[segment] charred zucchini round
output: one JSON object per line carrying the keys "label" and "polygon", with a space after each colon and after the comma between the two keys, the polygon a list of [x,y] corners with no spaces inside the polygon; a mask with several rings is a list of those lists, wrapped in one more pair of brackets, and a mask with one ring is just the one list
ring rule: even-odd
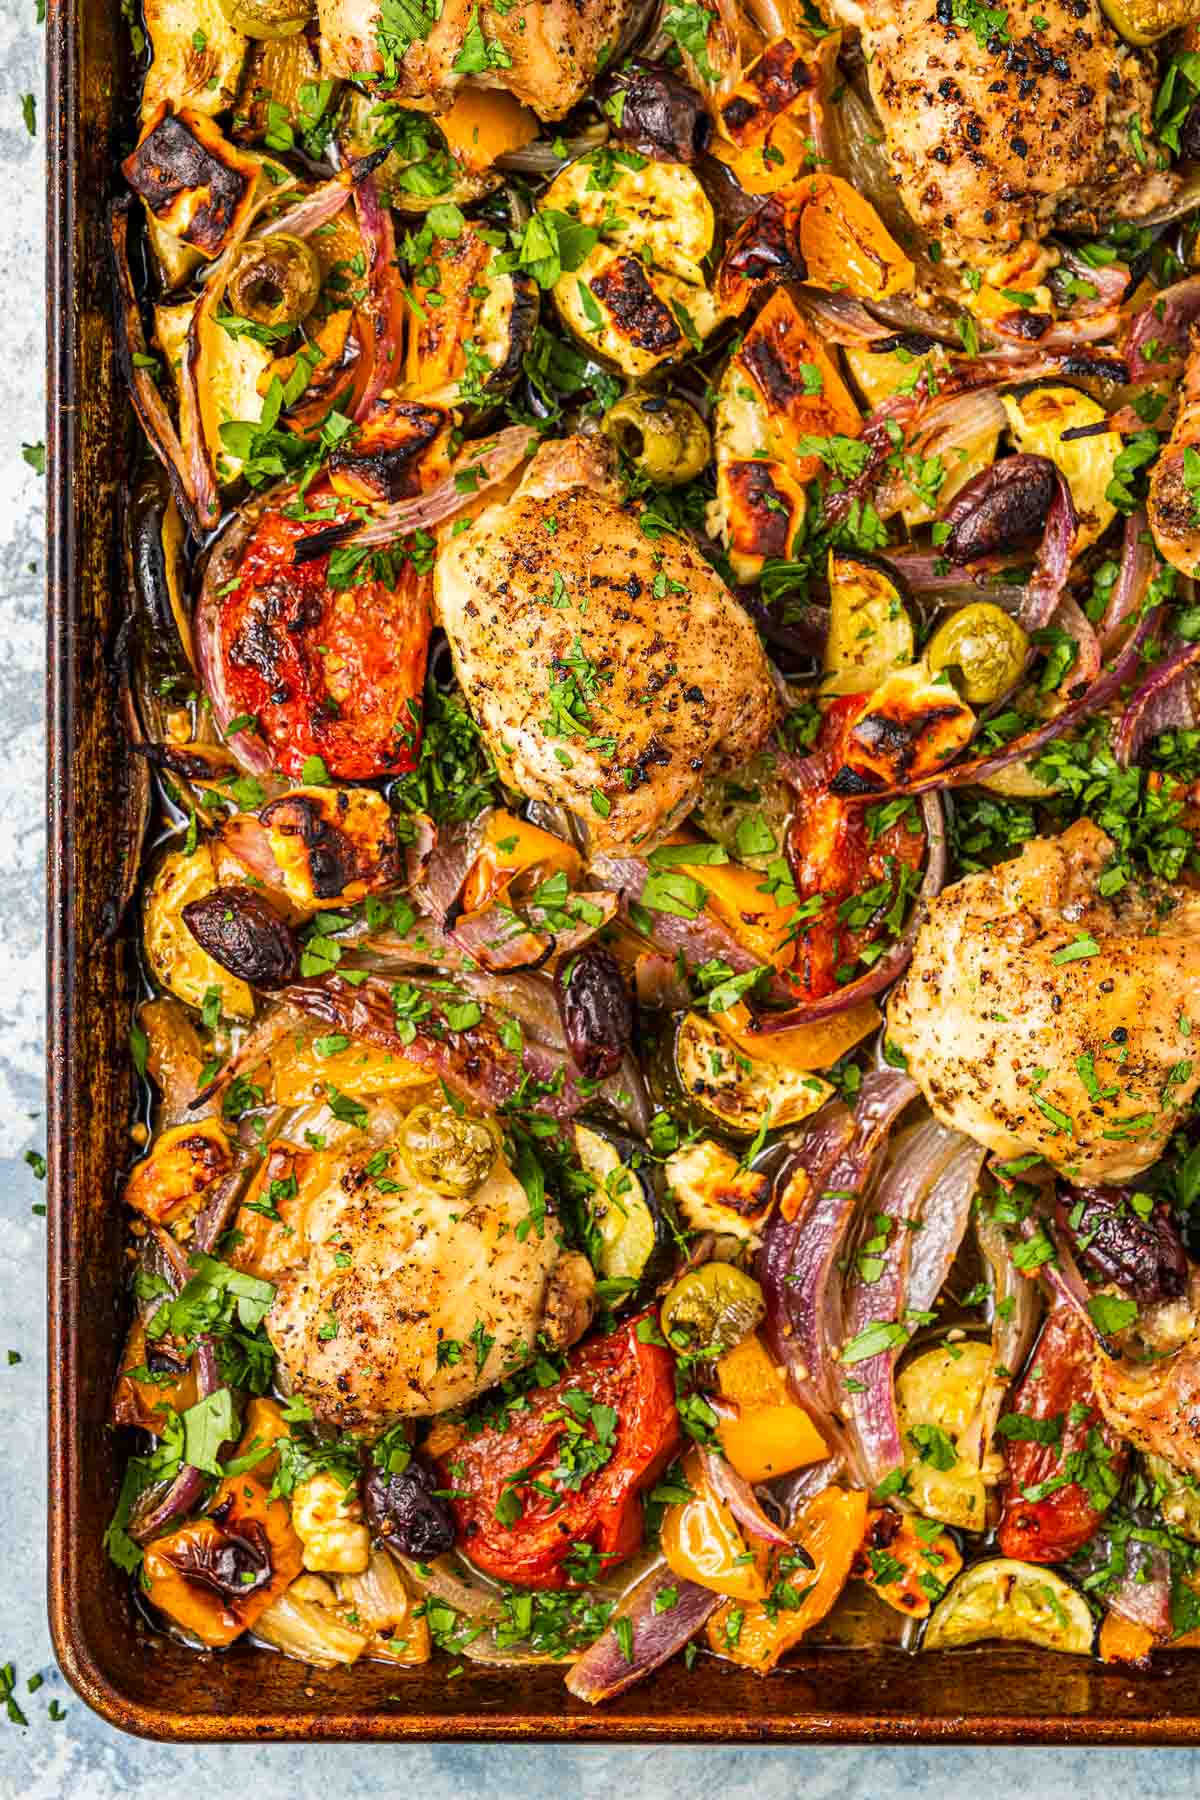
{"label": "charred zucchini round", "polygon": [[831,550],[828,561],[830,600],[829,632],[825,648],[823,693],[848,694],[869,692],[890,674],[914,661],[914,631],[898,575],[884,563],[868,556]]}
{"label": "charred zucchini round", "polygon": [[585,1200],[587,1244],[590,1260],[604,1282],[620,1284],[620,1291],[609,1293],[610,1303],[644,1289],[663,1277],[669,1267],[674,1235],[664,1207],[654,1188],[646,1155],[635,1141],[598,1127],[579,1124],[575,1128],[576,1151],[592,1189]]}
{"label": "charred zucchini round", "polygon": [[677,1016],[669,1037],[669,1082],[689,1108],[696,1123],[737,1137],[753,1137],[759,1130],[780,1128],[797,1123],[817,1110],[833,1092],[829,1084],[817,1076],[770,1061],[770,1039],[764,1039],[764,1056],[750,1059],[705,1015],[691,1011]]}
{"label": "charred zucchini round", "polygon": [[1048,1567],[1001,1558],[974,1564],[959,1577],[932,1614],[923,1641],[923,1649],[947,1649],[990,1639],[1017,1641],[1068,1654],[1087,1655],[1091,1649],[1095,1627],[1091,1611],[1082,1594]]}

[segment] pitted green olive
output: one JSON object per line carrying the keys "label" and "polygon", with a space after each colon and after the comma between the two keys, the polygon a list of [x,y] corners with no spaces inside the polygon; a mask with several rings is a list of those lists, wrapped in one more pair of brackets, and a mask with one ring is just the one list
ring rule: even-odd
{"label": "pitted green olive", "polygon": [[682,485],[700,475],[711,457],[709,430],[697,411],[687,401],[666,395],[631,391],[618,401],[605,417],[603,429],[610,439],[633,461],[643,475],[659,486]]}
{"label": "pitted green olive", "polygon": [[660,1314],[663,1333],[676,1348],[711,1351],[714,1357],[736,1346],[753,1331],[765,1314],[765,1301],[760,1283],[734,1265],[714,1260],[686,1273],[671,1288],[664,1299]]}
{"label": "pitted green olive", "polygon": [[410,1112],[399,1132],[398,1145],[406,1163],[417,1178],[447,1197],[464,1198],[475,1192],[489,1176],[497,1154],[497,1141],[493,1130],[484,1120],[460,1114],[450,1107],[421,1104]]}
{"label": "pitted green olive", "polygon": [[219,0],[220,8],[231,27],[251,38],[267,40],[294,36],[303,30],[313,15],[314,7],[309,0]]}
{"label": "pitted green olive", "polygon": [[986,601],[967,605],[948,618],[934,634],[926,650],[926,661],[931,671],[957,670],[961,677],[959,684],[963,697],[972,705],[987,704],[1000,698],[1018,681],[1029,650],[1029,639],[1022,626],[999,607]]}
{"label": "pitted green olive", "polygon": [[312,310],[320,294],[321,272],[317,255],[304,240],[284,233],[249,240],[237,254],[227,285],[227,299],[232,311],[256,324],[271,327],[300,324]]}

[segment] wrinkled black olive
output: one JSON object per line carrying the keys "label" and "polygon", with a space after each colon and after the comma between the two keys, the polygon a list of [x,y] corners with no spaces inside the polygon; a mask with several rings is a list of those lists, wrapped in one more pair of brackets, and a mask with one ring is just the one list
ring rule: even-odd
{"label": "wrinkled black olive", "polygon": [[555,992],[568,1047],[579,1070],[590,1079],[602,1079],[614,1073],[631,1041],[634,1023],[632,1001],[621,970],[612,954],[597,944],[589,944],[577,955],[566,959],[555,973]]}
{"label": "wrinkled black olive", "polygon": [[699,95],[690,86],[655,66],[635,62],[607,74],[596,84],[596,97],[602,104],[623,93],[624,104],[611,110],[620,116],[611,122],[611,140],[654,159],[689,163],[707,147],[712,135],[712,121]]}
{"label": "wrinkled black olive", "polygon": [[[1189,1265],[1176,1223],[1167,1206],[1156,1202],[1145,1217],[1133,1208],[1133,1191],[1115,1185],[1064,1190],[1057,1202],[1057,1221],[1080,1261],[1105,1279],[1117,1283],[1130,1297],[1144,1301],[1174,1299],[1183,1294],[1187,1285]],[[1145,1205],[1146,1196],[1137,1196],[1140,1207]]]}
{"label": "wrinkled black olive", "polygon": [[1200,158],[1200,99],[1193,102],[1180,129],[1179,138],[1180,153],[1182,158],[1192,160]]}
{"label": "wrinkled black olive", "polygon": [[202,949],[226,970],[251,985],[268,991],[284,987],[297,978],[300,959],[299,943],[294,932],[261,895],[239,885],[214,889],[211,893],[187,904],[182,910],[182,919]]}
{"label": "wrinkled black olive", "polygon": [[1007,551],[1041,536],[1057,483],[1054,466],[1047,458],[1021,453],[1003,459],[977,475],[960,490],[942,517],[952,528],[944,550],[951,563],[962,564],[983,556]]}
{"label": "wrinkled black olive", "polygon": [[222,1509],[218,1508],[210,1517],[221,1533],[219,1540],[195,1539],[185,1535],[161,1554],[187,1578],[224,1596],[243,1597],[268,1584],[274,1573],[269,1543],[262,1525],[256,1520],[239,1520],[236,1534],[225,1530]]}
{"label": "wrinkled black olive", "polygon": [[435,1494],[437,1479],[432,1470],[415,1455],[401,1473],[389,1473],[372,1462],[368,1463],[363,1488],[365,1515],[372,1533],[403,1554],[426,1559],[448,1550],[454,1545],[456,1532],[452,1511],[446,1502]]}

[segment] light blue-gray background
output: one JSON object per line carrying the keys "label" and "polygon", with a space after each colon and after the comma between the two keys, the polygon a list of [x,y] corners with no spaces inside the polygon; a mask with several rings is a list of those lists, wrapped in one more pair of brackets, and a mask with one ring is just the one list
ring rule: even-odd
{"label": "light blue-gray background", "polygon": [[[1018,1795],[1021,1800],[1138,1792],[1143,1800],[1170,1800],[1194,1793],[1200,1768],[1192,1752],[756,1749],[506,1749],[435,1747],[351,1749],[248,1747],[177,1750],[125,1738],[91,1715],[67,1688],[52,1661],[44,1608],[44,1222],[30,1211],[43,1193],[23,1159],[26,1148],[45,1148],[42,1102],[42,668],[43,484],[21,459],[21,445],[43,438],[42,365],[43,182],[41,137],[31,141],[21,120],[20,95],[36,93],[41,128],[42,46],[32,0],[0,0],[0,601],[4,613],[0,639],[0,1664],[16,1663],[18,1692],[31,1723],[25,1731],[0,1719],[0,1800],[157,1800],[187,1792],[252,1794],[255,1800],[306,1800],[326,1793],[350,1800],[389,1789],[431,1800],[505,1792],[531,1800],[634,1794],[669,1800],[721,1794],[724,1800],[782,1800],[802,1788],[808,1799],[939,1800],[942,1795]],[[52,1723],[46,1709],[55,1698],[67,1716]],[[45,1684],[30,1697],[25,1682],[39,1672]],[[10,1367],[9,1348],[23,1359]]]}

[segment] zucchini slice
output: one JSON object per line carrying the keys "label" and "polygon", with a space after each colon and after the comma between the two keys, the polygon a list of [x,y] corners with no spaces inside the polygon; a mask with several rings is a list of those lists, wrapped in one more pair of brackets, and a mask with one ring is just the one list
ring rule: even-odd
{"label": "zucchini slice", "polygon": [[913,628],[898,577],[881,562],[861,555],[851,555],[831,550],[829,556],[830,621],[824,661],[825,677],[821,687],[824,694],[869,693],[893,672],[913,663],[915,652]]}
{"label": "zucchini slice", "polygon": [[657,1279],[667,1270],[672,1239],[670,1227],[649,1177],[642,1151],[631,1141],[586,1125],[575,1125],[575,1148],[593,1189],[586,1200],[590,1259],[604,1281],[634,1284],[630,1293]]}
{"label": "zucchini slice", "polygon": [[679,1086],[698,1114],[706,1115],[713,1125],[734,1135],[752,1137],[763,1127],[774,1129],[794,1124],[816,1111],[834,1092],[823,1079],[762,1059],[751,1059],[733,1044],[708,1017],[695,1012],[686,1012],[677,1023],[674,1041],[674,1073]]}
{"label": "zucchini slice", "polygon": [[1095,1631],[1095,1620],[1083,1595],[1050,1569],[1003,1557],[974,1564],[960,1576],[931,1616],[922,1644],[924,1650],[953,1648],[989,1639],[1020,1642],[1067,1654],[1089,1655]]}

